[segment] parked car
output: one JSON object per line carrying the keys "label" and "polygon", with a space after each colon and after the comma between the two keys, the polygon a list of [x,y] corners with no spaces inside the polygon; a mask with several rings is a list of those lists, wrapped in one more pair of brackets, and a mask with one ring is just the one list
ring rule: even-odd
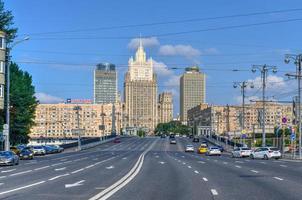
{"label": "parked car", "polygon": [[51,154],[56,153],[56,149],[48,145],[44,145],[42,146],[45,150],[46,154]]}
{"label": "parked car", "polygon": [[163,134],[162,133],[161,138],[166,138],[166,136],[167,135]]}
{"label": "parked car", "polygon": [[19,163],[19,159],[18,155],[17,155],[12,151],[0,151],[0,165],[18,165]]}
{"label": "parked car", "polygon": [[115,138],[113,142],[116,143],[120,143],[121,142],[120,138]]}
{"label": "parked car", "polygon": [[214,155],[218,155],[219,157],[221,154],[221,152],[219,148],[215,146],[211,146],[213,147],[208,148],[206,155],[210,156]]}
{"label": "parked car", "polygon": [[176,140],[175,139],[171,139],[170,142],[170,144],[176,144]]}
{"label": "parked car", "polygon": [[194,146],[189,144],[190,145],[186,145],[185,150],[185,152],[194,152]]}
{"label": "parked car", "polygon": [[60,145],[47,145],[51,147],[55,150],[55,153],[59,153],[64,151],[64,148],[59,146]]}
{"label": "parked car", "polygon": [[194,137],[193,140],[193,142],[199,142],[199,138],[198,137]]}
{"label": "parked car", "polygon": [[232,152],[232,157],[240,157],[238,158],[244,157],[248,157],[250,156],[252,151],[250,151],[252,150],[246,147],[239,147],[235,148]]}
{"label": "parked car", "polygon": [[12,151],[16,154],[19,155],[20,153],[20,149],[15,146],[11,146],[10,149]]}
{"label": "parked car", "polygon": [[259,159],[264,159],[269,160],[267,159],[273,158],[278,159],[282,157],[282,155],[278,148],[272,147],[262,147],[260,148],[259,148],[253,151],[252,152],[250,156],[252,159],[261,158]]}
{"label": "parked car", "polygon": [[208,149],[206,144],[201,144],[199,148],[198,149],[198,153],[202,154],[206,153]]}
{"label": "parked car", "polygon": [[220,149],[221,152],[224,152],[224,147],[219,145],[216,146]]}
{"label": "parked car", "polygon": [[24,148],[25,149],[21,150],[19,157],[21,160],[26,159],[33,159],[34,158],[34,154],[31,150]]}
{"label": "parked car", "polygon": [[34,146],[32,147],[34,155],[45,155],[46,154],[46,150],[42,147],[44,146]]}

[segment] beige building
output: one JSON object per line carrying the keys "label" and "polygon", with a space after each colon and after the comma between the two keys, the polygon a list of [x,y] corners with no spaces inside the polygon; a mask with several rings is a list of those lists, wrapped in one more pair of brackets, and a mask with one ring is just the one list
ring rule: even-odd
{"label": "beige building", "polygon": [[[188,111],[188,123],[190,126],[195,128],[197,134],[208,134],[212,133],[225,134],[240,134],[242,129],[241,116],[242,110],[242,106],[225,106],[211,105],[201,104],[193,108]],[[285,117],[288,119],[288,125],[292,127],[292,105],[288,104],[270,103],[266,103],[266,114],[265,118],[266,128],[266,133],[274,133],[274,127],[282,125],[282,118]],[[256,133],[262,133],[262,126],[260,118],[262,109],[262,103],[255,103],[253,104],[247,104],[245,111],[245,131],[247,134]]]}
{"label": "beige building", "polygon": [[160,94],[159,93],[158,106],[158,115],[159,119],[158,123],[165,123],[169,122],[173,120],[173,100],[172,93],[170,92],[164,92]]}
{"label": "beige building", "polygon": [[[100,137],[106,135],[110,135],[112,131],[112,128],[114,128],[119,135],[121,128],[121,119],[122,113],[120,104],[116,103],[113,109],[113,104],[67,104],[61,103],[59,104],[38,104],[35,115],[35,126],[31,130],[30,137],[33,138],[47,137],[48,138],[75,138],[78,136],[74,132],[75,129],[83,129],[81,136],[84,137]],[[77,111],[74,109],[76,105],[80,107],[79,116],[79,128],[78,125]],[[103,121],[105,126],[105,130],[100,130],[100,125],[103,125]],[[113,110],[115,110],[115,115],[111,115]],[[113,119],[115,122],[113,127],[112,121]],[[103,117],[100,116],[104,113]],[[112,116],[115,116],[114,120]]]}
{"label": "beige building", "polygon": [[153,132],[157,124],[158,115],[157,114],[157,80],[156,76],[153,72],[153,63],[152,58],[146,60],[146,54],[142,45],[142,43],[140,40],[140,44],[137,50],[134,58],[130,58],[128,63],[129,67],[128,71],[125,76],[124,91],[126,127],[146,128]]}
{"label": "beige building", "polygon": [[0,32],[0,109],[4,109],[4,94],[5,76],[5,64],[6,48],[5,33],[1,31]]}
{"label": "beige building", "polygon": [[180,119],[185,125],[187,122],[187,111],[192,108],[200,104],[201,103],[205,103],[205,95],[206,91],[205,84],[205,74],[204,74],[200,72],[198,67],[189,67],[191,68],[186,68],[186,72],[181,76],[180,81]]}

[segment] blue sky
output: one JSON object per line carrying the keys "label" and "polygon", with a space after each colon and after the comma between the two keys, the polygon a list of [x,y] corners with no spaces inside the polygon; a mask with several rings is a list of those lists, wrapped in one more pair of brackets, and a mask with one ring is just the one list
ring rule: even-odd
{"label": "blue sky", "polygon": [[[300,8],[293,6],[301,5],[299,0],[253,0],[248,1],[236,0],[211,0],[205,1],[195,0],[190,1],[160,0],[144,1],[132,0],[124,1],[80,0],[45,0],[41,1],[33,0],[22,1],[18,0],[6,0],[5,7],[13,12],[15,25],[19,29],[18,33],[20,38],[29,35],[31,39],[25,43],[19,45],[13,51],[13,60],[19,63],[22,69],[32,74],[36,91],[43,101],[50,102],[68,98],[93,98],[93,67],[100,62],[110,62],[116,64],[119,72],[119,90],[123,92],[123,83],[129,57],[134,54],[135,49],[131,48],[136,41],[131,40],[140,36],[146,37],[145,43],[147,54],[155,60],[158,76],[159,91],[172,91],[174,95],[175,114],[179,112],[179,75],[183,73],[183,69],[173,70],[168,68],[174,67],[183,68],[193,65],[198,64],[203,72],[207,74],[207,102],[217,104],[239,104],[240,91],[232,87],[234,81],[255,80],[256,89],[248,91],[247,95],[254,99],[261,94],[259,87],[259,73],[253,74],[250,70],[252,64],[261,64],[276,65],[279,69],[278,73],[269,77],[268,96],[280,100],[289,100],[295,93],[295,81],[287,81],[283,74],[290,71],[296,71],[294,65],[285,65],[283,61],[285,53],[300,53],[302,44],[301,35],[302,21],[295,21],[237,28],[223,28],[219,30],[208,30],[224,27],[282,21],[290,19],[302,19],[302,10],[287,12],[249,16],[231,17],[226,16]],[[198,18],[199,20],[177,23],[150,25],[150,23],[185,20]],[[180,34],[166,34],[191,31],[200,30],[192,33]],[[139,25],[146,24],[143,26],[119,27],[125,25]],[[200,18],[223,17],[218,19],[202,19]],[[243,71],[235,72],[231,69],[239,69]]]}

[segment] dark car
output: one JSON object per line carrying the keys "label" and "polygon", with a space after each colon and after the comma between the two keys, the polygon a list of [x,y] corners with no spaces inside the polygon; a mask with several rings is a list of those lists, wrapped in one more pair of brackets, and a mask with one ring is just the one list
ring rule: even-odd
{"label": "dark car", "polygon": [[0,165],[18,165],[19,163],[19,157],[12,151],[0,151]]}
{"label": "dark car", "polygon": [[161,138],[166,138],[166,136],[167,135],[163,134],[162,133]]}
{"label": "dark car", "polygon": [[194,137],[193,140],[193,142],[199,142],[199,138],[198,137]]}
{"label": "dark car", "polygon": [[189,135],[189,138],[193,138],[193,135]]}
{"label": "dark car", "polygon": [[224,150],[223,146],[217,145],[217,146],[221,152],[224,152]]}
{"label": "dark car", "polygon": [[43,145],[44,151],[45,149],[46,154],[49,154],[56,153],[56,149],[55,149],[52,147],[48,145]]}
{"label": "dark car", "polygon": [[169,138],[171,139],[175,139],[175,134],[170,134]]}
{"label": "dark car", "polygon": [[121,142],[120,138],[115,138],[113,142],[116,143],[120,143]]}
{"label": "dark car", "polygon": [[59,146],[60,145],[47,145],[54,149],[55,153],[60,153],[64,151],[64,148]]}
{"label": "dark car", "polygon": [[19,154],[20,159],[24,160],[25,159],[33,159],[34,158],[34,154],[33,151],[32,151],[28,149],[24,148],[25,149],[21,150],[20,155]]}

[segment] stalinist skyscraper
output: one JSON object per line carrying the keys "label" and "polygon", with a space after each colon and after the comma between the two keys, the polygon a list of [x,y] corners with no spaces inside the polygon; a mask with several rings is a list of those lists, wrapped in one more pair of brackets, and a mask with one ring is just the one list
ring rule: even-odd
{"label": "stalinist skyscraper", "polygon": [[153,71],[153,63],[152,58],[146,59],[146,54],[143,47],[141,39],[139,45],[135,55],[135,58],[131,57],[128,62],[129,69],[125,76],[124,88],[125,108],[125,112],[126,126],[129,127],[144,128],[148,128],[152,132],[155,128],[157,124],[157,80],[156,76]]}

